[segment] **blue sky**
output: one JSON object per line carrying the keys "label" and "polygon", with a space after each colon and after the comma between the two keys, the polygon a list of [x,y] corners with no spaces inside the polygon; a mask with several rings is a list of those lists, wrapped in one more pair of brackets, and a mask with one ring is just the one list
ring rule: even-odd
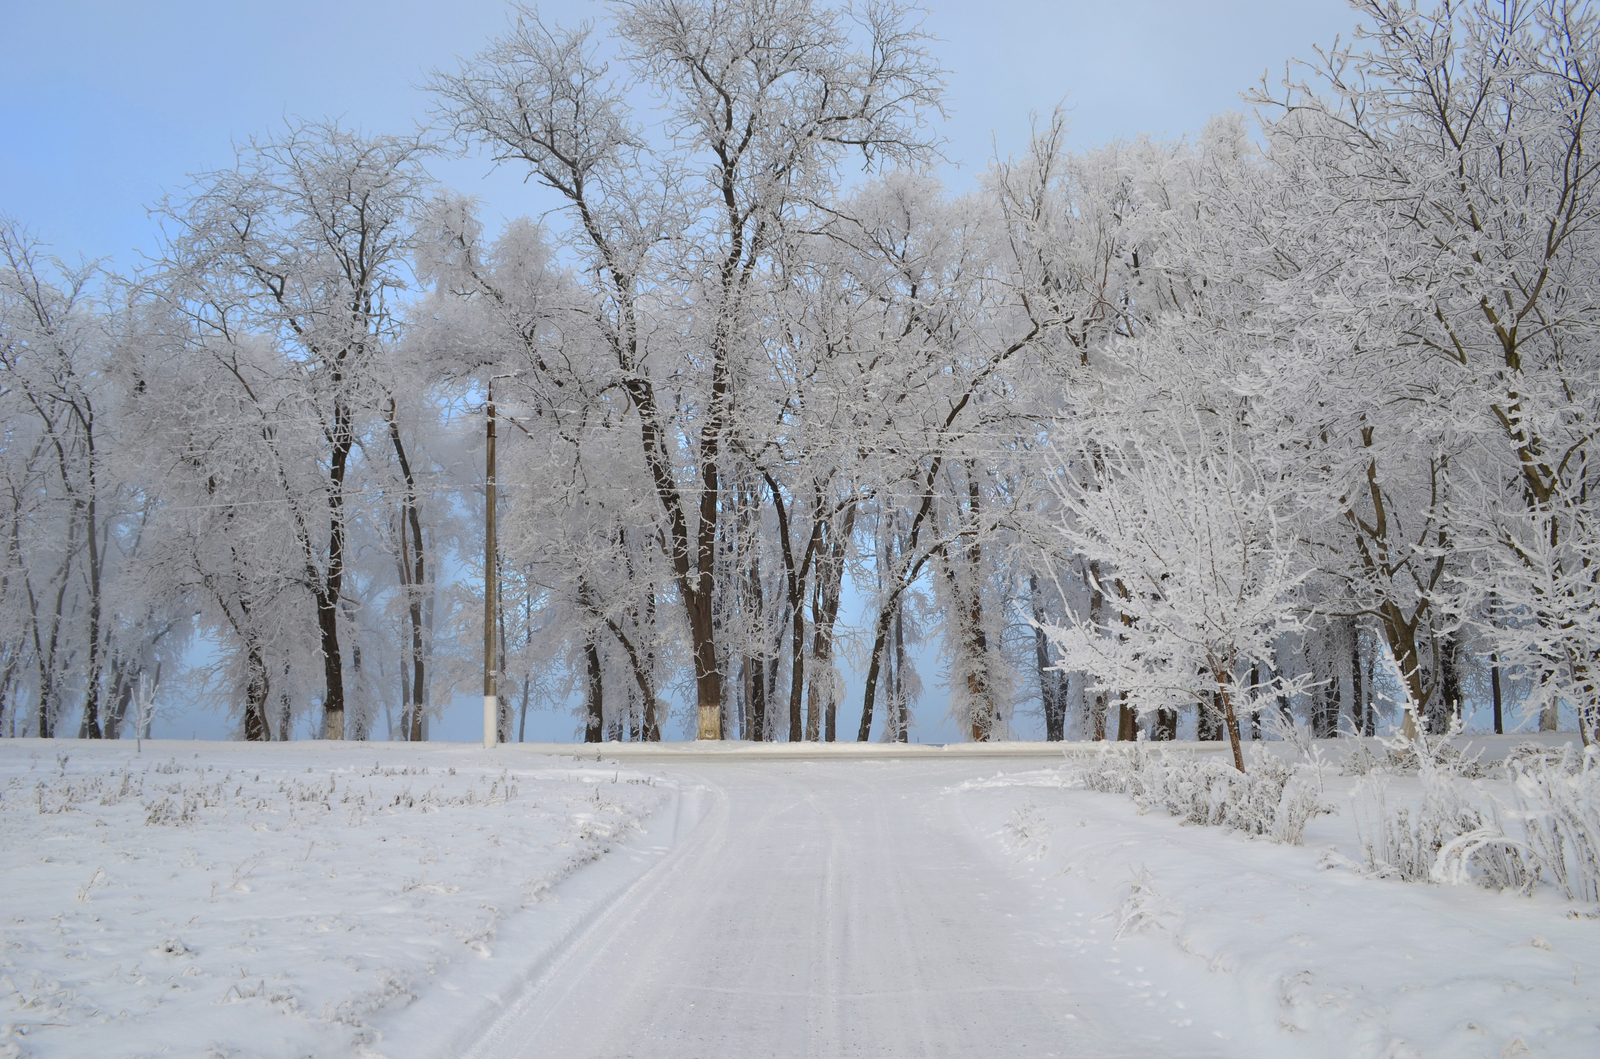
{"label": "blue sky", "polygon": [[[276,0],[269,4],[216,0],[0,0],[0,211],[22,221],[64,258],[105,258],[118,270],[132,269],[157,243],[147,208],[168,191],[180,195],[190,175],[230,164],[233,143],[275,129],[286,117],[333,118],[368,132],[407,131],[428,120],[429,99],[419,87],[431,69],[454,67],[505,27],[510,8],[501,0]],[[940,40],[933,47],[947,71],[947,183],[962,188],[997,150],[1002,156],[1025,148],[1032,112],[1046,114],[1063,99],[1072,111],[1072,145],[1084,146],[1145,133],[1166,138],[1193,133],[1215,112],[1243,108],[1238,95],[1268,71],[1280,78],[1286,61],[1353,29],[1356,17],[1343,0],[1245,0],[1205,3],[1127,0],[1117,3],[949,0],[931,4],[925,25]],[[437,159],[431,169],[443,182],[482,199],[487,222],[549,210],[553,201],[514,171],[493,172],[481,157]],[[932,657],[924,657],[923,740],[958,738],[939,718],[943,698]],[[185,709],[168,720],[171,735],[223,736],[230,725],[218,715]],[[540,5],[544,17],[560,23],[605,16],[602,3],[560,0]],[[477,706],[469,701],[435,730],[446,738],[473,738]],[[570,739],[572,718],[547,714],[530,719],[530,737]],[[853,709],[841,713],[841,730],[854,734]],[[858,676],[846,700],[859,710]]]}
{"label": "blue sky", "polygon": [[[156,244],[147,208],[165,193],[182,191],[188,175],[229,164],[233,143],[275,128],[285,116],[334,117],[369,132],[405,131],[427,120],[426,73],[474,53],[506,24],[509,6],[501,0],[275,0],[271,4],[208,0],[0,0],[0,211],[19,219],[64,257],[108,257],[117,268],[130,268]],[[1025,147],[1031,111],[1046,113],[1063,98],[1072,109],[1073,142],[1081,146],[1144,133],[1171,137],[1197,131],[1211,113],[1241,107],[1238,95],[1270,68],[1280,77],[1284,61],[1350,32],[1356,17],[1343,0],[1238,0],[1213,3],[1130,0],[1110,4],[1060,0],[931,3],[926,27],[942,40],[934,46],[948,73],[948,154],[960,167],[945,174],[957,186],[981,171],[996,145],[1003,155]],[[432,168],[442,180],[485,201],[486,220],[539,212],[553,204],[511,171],[490,175],[482,158],[440,159]],[[558,0],[540,5],[545,18],[562,22],[604,17],[604,5],[586,0]]]}

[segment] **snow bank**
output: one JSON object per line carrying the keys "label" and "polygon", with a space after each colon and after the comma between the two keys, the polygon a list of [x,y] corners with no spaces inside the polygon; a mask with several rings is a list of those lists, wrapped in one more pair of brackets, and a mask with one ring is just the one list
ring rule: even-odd
{"label": "snow bank", "polygon": [[[1374,878],[1340,850],[1357,851],[1355,779],[1329,774],[1325,797],[1338,811],[1309,820],[1302,849],[1214,827],[1196,827],[1163,811],[1145,812],[1125,796],[1085,790],[1069,765],[966,783],[957,790],[969,821],[992,838],[991,852],[1055,898],[1061,911],[1040,933],[1059,936],[1084,962],[1086,976],[1123,983],[1149,1011],[1152,1022],[1185,1025],[1199,1007],[1226,1014],[1224,1054],[1399,1059],[1406,1057],[1590,1056],[1600,1054],[1600,908],[1568,901],[1548,879],[1526,897],[1470,885],[1446,886]],[[1402,775],[1388,777],[1389,805],[1419,805],[1425,796],[1421,778]],[[1512,804],[1516,793],[1507,779],[1462,781],[1478,798]]]}
{"label": "snow bank", "polygon": [[656,777],[600,763],[446,746],[146,742],[140,755],[129,742],[10,740],[0,743],[0,892],[5,894],[0,972],[0,1056],[288,1056],[383,1053],[382,1024],[399,1012],[437,1027],[473,1023],[497,999],[474,978],[474,966],[494,961],[500,980],[540,956],[527,948],[497,954],[503,936],[528,937],[528,921],[553,915],[560,903],[551,890],[573,871],[625,842],[644,849],[643,822],[676,793]]}

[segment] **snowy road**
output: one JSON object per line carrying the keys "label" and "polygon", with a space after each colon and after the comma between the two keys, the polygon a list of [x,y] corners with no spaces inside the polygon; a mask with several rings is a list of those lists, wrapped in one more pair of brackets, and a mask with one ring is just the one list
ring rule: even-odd
{"label": "snowy road", "polygon": [[[0,740],[0,893],[0,1056],[366,1056],[386,1059],[833,1056],[1258,1057],[1281,1059],[1577,1059],[1600,1055],[1600,905],[1567,899],[1548,881],[1530,895],[1381,879],[1360,867],[1358,825],[1385,805],[1419,807],[1426,791],[1418,776],[1340,777],[1330,765],[1325,795],[1339,811],[1310,821],[1302,847],[1187,823],[1123,796],[1086,790],[1068,762],[1046,747],[604,748],[518,746],[163,743],[132,750],[111,742]],[[1511,782],[1492,776],[1456,784],[1463,797],[1512,804]]]}
{"label": "snowy road", "polygon": [[[1062,912],[1045,891],[996,859],[999,846],[964,823],[953,786],[974,776],[994,774],[994,764],[976,761],[770,761],[678,764],[674,778],[707,788],[705,816],[666,857],[609,907],[484,1034],[470,1054],[478,1059],[568,1057],[1150,1055],[1151,1037],[1133,1028],[1148,1015],[1103,987],[1104,964],[1081,961],[1039,926]],[[1181,1043],[1166,1036],[1161,1055],[1213,1055],[1196,1026]]]}

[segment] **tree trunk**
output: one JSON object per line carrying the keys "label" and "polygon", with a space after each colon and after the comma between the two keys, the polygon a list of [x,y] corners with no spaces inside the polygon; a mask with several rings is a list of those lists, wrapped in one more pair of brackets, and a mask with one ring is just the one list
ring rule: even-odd
{"label": "tree trunk", "polygon": [[[982,600],[982,560],[980,544],[981,492],[975,469],[968,467],[968,510],[969,526],[972,536],[965,557],[970,583],[967,587],[970,594],[965,610],[965,626],[962,631],[968,670],[966,680],[971,713],[972,737],[974,742],[985,742],[992,739],[998,716],[988,672],[989,656]],[[953,566],[947,567],[954,598],[959,599],[958,582]]]}
{"label": "tree trunk", "polygon": [[867,686],[863,699],[863,708],[858,730],[858,742],[868,742],[875,710],[876,690],[881,673],[883,652],[887,643],[894,618],[893,604],[886,602],[880,610],[875,622],[874,637],[867,675]]}
{"label": "tree trunk", "polygon": [[1260,682],[1260,661],[1253,661],[1250,672],[1252,709],[1250,713],[1251,735],[1251,741],[1259,741],[1261,737],[1260,728],[1260,711],[1258,701]]}
{"label": "tree trunk", "polygon": [[1065,703],[1056,673],[1051,672],[1047,637],[1042,628],[1045,615],[1039,595],[1037,574],[1029,574],[1029,584],[1034,624],[1034,640],[1036,672],[1039,682],[1041,705],[1044,716],[1047,741],[1064,741]]}
{"label": "tree trunk", "polygon": [[[622,627],[613,618],[601,617],[628,657],[634,676],[642,707],[641,736],[644,741],[660,742],[660,731],[656,711],[656,694],[653,677],[654,656],[650,651],[641,652]],[[654,603],[653,595],[647,599],[647,620],[653,620]]]}
{"label": "tree trunk", "polygon": [[[1104,629],[1104,609],[1105,597],[1101,587],[1099,562],[1091,561],[1086,570],[1090,593],[1089,619],[1092,630]],[[1108,702],[1104,691],[1096,686],[1091,702],[1092,741],[1104,741],[1107,737],[1107,724]]]}
{"label": "tree trunk", "polygon": [[[36,665],[39,675],[38,710],[38,729],[41,738],[53,738],[61,704],[60,685],[57,669],[57,655],[60,642],[71,555],[75,541],[76,520],[68,520],[67,557],[61,569],[60,581],[56,595],[47,648],[40,645],[38,620],[35,611],[31,625],[35,644]],[[29,590],[30,610],[33,603],[31,586]]]}
{"label": "tree trunk", "polygon": [[[498,693],[505,680],[507,653],[507,639],[503,593],[497,590],[496,595],[497,620],[496,653],[497,694],[496,729],[497,743],[510,743],[512,713],[511,700],[508,695]],[[503,558],[497,553],[495,575],[498,583],[503,583]]]}
{"label": "tree trunk", "polygon": [[[119,739],[132,696],[129,664],[117,657],[112,666],[113,674],[111,704],[105,721],[105,739],[110,740]],[[0,681],[0,726],[4,726],[5,702],[10,683],[9,671]]]}
{"label": "tree trunk", "polygon": [[[1222,707],[1215,694],[1212,694],[1210,703],[1203,703],[1197,706],[1197,733],[1196,737],[1198,741],[1217,741],[1225,737],[1225,727],[1222,714]],[[1213,674],[1213,680],[1217,679]]]}
{"label": "tree trunk", "polygon": [[[1497,651],[1490,654],[1491,668],[1491,683],[1493,718],[1493,730],[1495,734],[1503,734],[1503,707],[1500,665]],[[1492,624],[1498,615],[1498,605],[1497,596],[1491,592],[1489,603],[1489,618]]]}
{"label": "tree trunk", "polygon": [[[902,657],[892,650],[886,652],[883,676],[883,683],[885,694],[885,740],[892,742],[900,742],[900,733],[897,726],[900,720],[898,703],[901,676],[899,666]],[[890,635],[892,640],[894,623],[892,617]],[[870,737],[871,722],[869,718],[868,723],[868,736]],[[863,741],[858,731],[858,741]]]}
{"label": "tree trunk", "polygon": [[321,652],[323,656],[325,685],[323,738],[330,740],[343,740],[345,736],[344,697],[342,656],[337,624],[338,620],[338,604],[328,602],[329,596],[319,592],[317,612]]}
{"label": "tree trunk", "polygon": [[1439,655],[1439,678],[1440,692],[1431,719],[1431,727],[1435,733],[1448,732],[1454,717],[1459,716],[1462,698],[1460,657],[1462,649],[1459,635],[1454,632],[1437,636]]}
{"label": "tree trunk", "polygon": [[730,557],[730,562],[738,566],[738,588],[744,618],[740,689],[739,738],[758,742],[763,741],[766,727],[767,640],[763,632],[767,628],[766,600],[761,567],[759,504],[750,467],[742,462],[736,472],[735,554]]}
{"label": "tree trunk", "polygon": [[1594,746],[1600,734],[1596,729],[1600,724],[1600,682],[1595,679],[1596,668],[1589,660],[1574,659],[1571,664],[1574,688],[1577,693],[1576,709],[1580,738],[1585,747]]}
{"label": "tree trunk", "polygon": [[16,720],[14,695],[17,673],[17,666],[15,654],[7,662],[4,671],[0,675],[0,737],[14,737]]}
{"label": "tree trunk", "polygon": [[827,723],[826,741],[833,741],[833,720],[837,698],[832,664],[833,626],[838,611],[838,594],[826,590],[820,577],[813,594],[813,636],[811,657],[813,672],[808,691],[806,715],[806,737],[808,741],[817,741],[824,736],[822,729],[825,718]]}
{"label": "tree trunk", "polygon": [[1137,718],[1135,710],[1126,703],[1126,692],[1122,696],[1123,700],[1119,706],[1119,720],[1117,737],[1118,741],[1137,742]]}
{"label": "tree trunk", "polygon": [[1350,619],[1348,626],[1350,642],[1350,651],[1351,713],[1354,732],[1358,734],[1364,732],[1367,691],[1363,686],[1360,647],[1360,627],[1354,619]]}
{"label": "tree trunk", "polygon": [[[290,741],[292,736],[292,704],[286,691],[280,691],[278,698],[278,741]],[[285,666],[285,679],[288,674],[288,667]]]}
{"label": "tree trunk", "polygon": [[894,661],[893,702],[890,707],[895,713],[895,741],[902,743],[909,743],[909,707],[905,681],[906,653],[903,613],[903,598],[897,597],[894,603],[893,635],[894,641]]}
{"label": "tree trunk", "polygon": [[1496,735],[1503,734],[1503,707],[1501,677],[1501,671],[1498,661],[1497,655],[1491,655],[1492,664],[1491,671],[1492,704],[1493,712],[1493,730]]}
{"label": "tree trunk", "polygon": [[88,661],[84,710],[84,727],[86,736],[91,739],[101,739],[103,734],[99,718],[99,701],[101,678],[101,566],[103,561],[98,536],[97,506],[95,493],[94,448],[92,427],[85,426],[89,460],[89,495],[85,505],[87,522],[85,538],[89,554],[88,566],[90,594],[88,644]]}
{"label": "tree trunk", "polygon": [[1214,658],[1212,667],[1217,683],[1217,693],[1221,702],[1224,721],[1230,743],[1235,766],[1242,773],[1246,771],[1243,760],[1238,724],[1229,690],[1229,680],[1223,677],[1222,673],[1233,674],[1233,658],[1223,662]]}
{"label": "tree trunk", "polygon": [[807,706],[807,737],[814,742],[818,737],[819,720],[824,730],[820,733],[825,741],[832,742],[836,739],[837,690],[835,685],[832,658],[835,625],[840,607],[846,555],[852,535],[858,506],[852,503],[845,509],[841,525],[826,534],[825,546],[817,562],[817,574],[813,597],[813,645],[812,660],[815,668]]}
{"label": "tree trunk", "polygon": [[603,743],[603,674],[600,657],[594,638],[591,634],[585,639],[584,648],[587,672],[587,684],[585,700],[585,743]]}
{"label": "tree trunk", "polygon": [[763,471],[763,477],[768,485],[778,523],[780,549],[784,564],[787,612],[792,625],[790,642],[791,674],[788,705],[789,721],[788,741],[798,742],[803,740],[804,638],[804,610],[806,581],[821,538],[820,513],[814,513],[812,531],[808,538],[806,550],[800,561],[796,561],[791,541],[789,509],[784,500],[782,490],[771,475]]}
{"label": "tree trunk", "polygon": [[[1320,680],[1311,691],[1311,705],[1310,720],[1313,736],[1317,738],[1328,738],[1331,734],[1330,718],[1336,718],[1336,714],[1330,707],[1330,687],[1328,681]],[[1302,641],[1302,656],[1307,672],[1319,679],[1332,668],[1319,664],[1324,660],[1316,650],[1315,638],[1308,634]],[[1336,670],[1334,670],[1334,683],[1336,687]]]}
{"label": "tree trunk", "polygon": [[716,533],[719,509],[718,459],[721,417],[714,409],[721,408],[721,395],[727,388],[725,360],[718,356],[713,373],[713,412],[702,432],[701,482],[697,562],[693,576],[697,586],[688,607],[696,677],[698,740],[720,740],[724,738],[722,719],[724,704],[724,684],[717,651],[714,603],[716,588]]}
{"label": "tree trunk", "polygon": [[791,646],[791,676],[789,698],[789,742],[803,741],[804,735],[802,712],[805,662],[804,641],[804,619],[803,606],[795,605],[790,607],[792,619]]}
{"label": "tree trunk", "polygon": [[1327,644],[1326,668],[1328,675],[1327,694],[1325,718],[1323,726],[1324,738],[1336,738],[1338,734],[1338,720],[1342,712],[1342,684],[1336,649],[1338,645],[1331,629]]}
{"label": "tree trunk", "polygon": [[410,630],[411,686],[409,696],[411,705],[406,735],[407,741],[421,741],[422,712],[427,701],[426,687],[423,606],[422,591],[427,582],[425,550],[417,498],[416,482],[398,426],[395,400],[391,397],[388,406],[388,418],[391,442],[406,485],[406,492],[401,505],[399,532],[401,552],[400,557]]}
{"label": "tree trunk", "polygon": [[749,696],[749,732],[747,738],[758,742],[765,741],[767,702],[766,694],[767,682],[767,661],[762,655],[753,655],[750,660],[752,675]]}
{"label": "tree trunk", "polygon": [[[918,553],[921,529],[932,511],[936,493],[934,485],[943,463],[943,456],[935,456],[920,483],[922,500],[911,520],[909,531],[897,547],[898,554],[889,578],[889,592],[880,609],[869,666],[869,675],[864,689],[862,719],[858,732],[858,741],[865,741],[869,738],[881,661],[881,653],[885,646],[889,623],[894,619],[892,607],[918,578],[924,565],[933,557],[935,548]],[[951,412],[951,422],[954,415],[966,401],[965,396]]]}
{"label": "tree trunk", "polygon": [[267,703],[270,684],[262,651],[259,643],[251,642],[247,648],[246,659],[248,676],[246,685],[245,736],[247,741],[271,741],[271,733],[267,716]]}
{"label": "tree trunk", "polygon": [[[315,585],[320,645],[324,662],[324,738],[331,740],[345,739],[345,692],[338,620],[342,599],[342,587],[346,531],[343,490],[349,457],[355,444],[350,409],[341,401],[336,401],[334,410],[333,447],[330,464],[329,523],[328,557],[325,576],[316,579],[314,569],[310,569]],[[334,380],[335,386],[341,381],[336,374]]]}
{"label": "tree trunk", "polygon": [[[643,666],[635,669],[642,681],[640,690],[643,696],[642,739],[648,742],[661,742],[660,720],[657,712],[658,704],[654,683],[655,654],[653,646],[648,646],[643,656]],[[656,621],[656,607],[655,594],[653,588],[646,596],[646,627],[654,630]]]}
{"label": "tree trunk", "polygon": [[[1541,706],[1540,715],[1540,732],[1554,732],[1559,730],[1559,696],[1548,692],[1545,701]],[[1547,686],[1551,674],[1546,672],[1542,674],[1541,684]]]}
{"label": "tree trunk", "polygon": [[[1294,718],[1288,694],[1281,690],[1283,684],[1279,683],[1280,690],[1276,697],[1280,718],[1283,724],[1293,726]],[[1274,644],[1273,651],[1273,665],[1272,670],[1274,678],[1281,681],[1283,676],[1282,660],[1278,646]]]}

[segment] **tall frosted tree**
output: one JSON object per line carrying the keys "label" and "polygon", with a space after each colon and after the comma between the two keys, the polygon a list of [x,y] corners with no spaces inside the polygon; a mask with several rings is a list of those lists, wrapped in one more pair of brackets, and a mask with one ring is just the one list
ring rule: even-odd
{"label": "tall frosted tree", "polygon": [[412,214],[427,183],[421,164],[426,149],[415,137],[363,137],[332,124],[302,123],[242,148],[235,168],[200,176],[191,195],[164,203],[160,211],[170,231],[160,279],[162,293],[191,323],[194,355],[214,362],[243,412],[236,426],[262,442],[263,474],[287,513],[295,553],[293,578],[312,599],[322,668],[323,735],[333,740],[345,738],[345,660],[341,642],[349,528],[346,494],[360,436],[380,404],[384,358],[395,342],[394,295],[405,287],[412,240]]}
{"label": "tall frosted tree", "polygon": [[517,163],[567,201],[572,221],[571,245],[585,265],[593,322],[609,348],[617,383],[629,398],[642,460],[667,524],[661,544],[671,564],[692,642],[699,738],[721,738],[725,688],[717,641],[718,527],[732,444],[740,431],[739,361],[760,348],[750,334],[762,280],[786,244],[783,236],[829,193],[845,152],[858,149],[871,161],[926,159],[933,144],[923,116],[939,106],[939,77],[907,8],[890,2],[843,10],[803,0],[640,0],[610,4],[615,45],[631,73],[663,96],[668,117],[654,141],[631,118],[623,86],[607,74],[589,24],[570,30],[545,25],[531,9],[520,9],[516,27],[456,73],[433,78],[444,118],[463,140],[486,142],[501,161]]}

